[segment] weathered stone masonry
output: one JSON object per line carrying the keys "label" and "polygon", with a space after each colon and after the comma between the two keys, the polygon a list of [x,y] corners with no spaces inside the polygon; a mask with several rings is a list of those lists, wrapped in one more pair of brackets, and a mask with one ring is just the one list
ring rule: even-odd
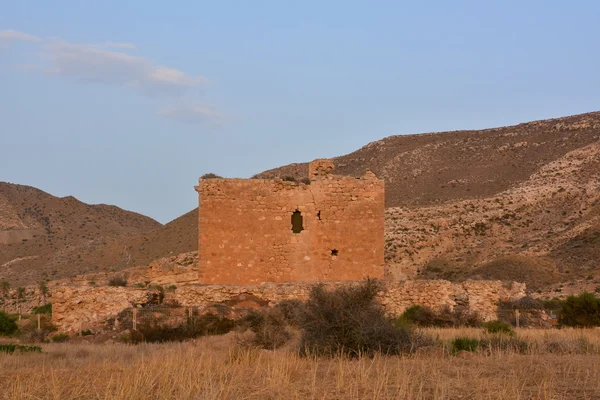
{"label": "weathered stone masonry", "polygon": [[201,179],[196,188],[199,194],[199,266],[200,282],[208,284],[255,285],[267,282],[286,282],[347,281],[360,280],[366,277],[384,278],[384,183],[369,171],[359,178],[332,175],[333,163],[329,160],[316,160],[309,165],[309,183],[280,180],[243,179]]}
{"label": "weathered stone masonry", "polygon": [[[214,303],[229,302],[243,295],[252,295],[270,305],[289,299],[306,299],[312,286],[319,281],[331,288],[341,285],[354,285],[365,277],[384,278],[384,184],[369,171],[360,178],[332,176],[333,164],[330,160],[317,160],[309,165],[310,184],[283,180],[201,179],[197,188],[200,203],[198,255],[190,253],[155,261],[148,269],[136,268],[126,271],[130,284],[176,285],[176,289],[166,292],[165,302],[186,307],[207,307]],[[398,315],[408,307],[418,304],[437,310],[446,306],[479,313],[486,320],[495,319],[498,300],[515,300],[525,295],[525,285],[513,282],[509,288],[498,281],[469,281],[458,283],[419,280],[399,282],[385,282],[385,289],[378,295],[388,314]],[[133,287],[106,287],[107,278],[83,276],[55,287],[52,298],[53,320],[60,330],[70,332],[99,326],[125,309],[145,305],[149,299],[149,289]],[[89,280],[102,281],[101,286],[88,285]]]}
{"label": "weathered stone masonry", "polygon": [[[439,280],[427,281],[385,282],[385,289],[379,297],[389,315],[399,315],[407,308],[416,304],[423,305],[435,310],[447,306],[453,309],[459,306],[468,311],[476,312],[488,320],[496,318],[497,304],[499,300],[514,300],[525,296],[525,285],[517,283],[507,286],[498,281],[468,281],[460,283]],[[73,332],[102,325],[107,319],[116,315],[126,308],[139,306],[147,301],[147,290],[128,287],[100,287],[81,285],[59,287],[53,295],[53,321],[61,331]],[[309,283],[269,283],[255,286],[219,285],[207,285],[191,284],[179,287],[175,291],[167,293],[166,301],[186,307],[205,307],[215,303],[225,302],[244,294],[255,296],[272,305],[287,299],[306,299],[313,284]],[[331,288],[341,285],[356,284],[345,282],[327,282],[326,287]]]}

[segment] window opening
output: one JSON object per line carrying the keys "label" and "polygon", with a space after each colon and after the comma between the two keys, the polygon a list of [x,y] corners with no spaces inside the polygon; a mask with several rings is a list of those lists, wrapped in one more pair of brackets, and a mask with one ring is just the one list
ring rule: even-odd
{"label": "window opening", "polygon": [[332,249],[331,251],[331,255],[334,256],[338,256],[339,252],[337,249]]}
{"label": "window opening", "polygon": [[321,220],[321,211],[319,211],[318,210],[317,215],[318,220]]}
{"label": "window opening", "polygon": [[292,213],[291,219],[292,229],[293,233],[297,234],[304,230],[303,225],[303,218],[301,213],[298,209]]}

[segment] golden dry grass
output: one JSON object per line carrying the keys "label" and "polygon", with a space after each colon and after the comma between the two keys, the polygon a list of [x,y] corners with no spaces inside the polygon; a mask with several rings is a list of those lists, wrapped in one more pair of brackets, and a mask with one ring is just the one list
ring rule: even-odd
{"label": "golden dry grass", "polygon": [[[44,354],[0,355],[0,398],[10,399],[321,399],[600,399],[600,358],[597,352],[600,336],[599,330],[567,330],[561,331],[521,330],[519,335],[540,343],[548,339],[549,335],[556,341],[580,343],[583,336],[590,350],[571,354],[553,354],[541,350],[527,355],[498,352],[491,355],[477,354],[460,357],[449,356],[438,347],[425,349],[412,356],[363,358],[354,360],[301,358],[288,350],[270,351],[240,348],[232,345],[231,336],[205,338],[192,343],[129,346],[124,345],[58,344],[43,345]],[[457,336],[477,337],[482,332],[477,329],[431,329],[426,332],[447,341]]]}

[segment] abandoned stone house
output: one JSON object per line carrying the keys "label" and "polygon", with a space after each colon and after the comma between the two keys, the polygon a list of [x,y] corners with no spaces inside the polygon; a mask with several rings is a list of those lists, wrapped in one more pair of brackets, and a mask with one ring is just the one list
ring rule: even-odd
{"label": "abandoned stone house", "polygon": [[199,282],[206,284],[250,285],[272,282],[354,281],[367,277],[384,278],[384,183],[368,170],[362,177],[337,176],[332,173],[334,166],[332,160],[320,159],[309,163],[309,181],[303,182],[263,179],[200,179],[196,189],[199,195]]}

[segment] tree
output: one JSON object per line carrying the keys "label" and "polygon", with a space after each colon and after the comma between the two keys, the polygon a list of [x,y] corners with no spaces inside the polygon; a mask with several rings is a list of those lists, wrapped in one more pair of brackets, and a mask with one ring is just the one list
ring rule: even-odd
{"label": "tree", "polygon": [[46,299],[50,294],[49,288],[48,287],[46,283],[46,281],[42,280],[38,283],[40,293],[42,296],[43,300],[43,304],[46,304]]}
{"label": "tree", "polygon": [[562,302],[561,307],[559,322],[563,325],[575,327],[589,327],[600,326],[600,300],[590,293],[585,292],[578,296],[570,296]]}

